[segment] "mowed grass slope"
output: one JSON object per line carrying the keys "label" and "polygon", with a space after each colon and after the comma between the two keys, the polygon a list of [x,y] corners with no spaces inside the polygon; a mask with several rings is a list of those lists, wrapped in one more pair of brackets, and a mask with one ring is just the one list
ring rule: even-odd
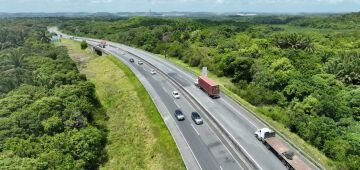
{"label": "mowed grass slope", "polygon": [[80,43],[67,40],[63,40],[62,44],[68,47],[71,57],[78,62],[79,68],[96,87],[96,93],[107,113],[108,118],[106,122],[108,130],[108,143],[106,147],[108,155],[108,161],[99,169],[162,169],[166,170],[171,169],[185,169],[184,165],[178,150],[168,130],[150,97],[142,85],[128,67],[112,56],[97,57],[88,50],[84,51],[80,50]]}

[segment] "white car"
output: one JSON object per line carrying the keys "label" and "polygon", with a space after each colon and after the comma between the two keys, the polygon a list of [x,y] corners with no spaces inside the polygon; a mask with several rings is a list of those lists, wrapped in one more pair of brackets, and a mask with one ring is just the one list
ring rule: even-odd
{"label": "white car", "polygon": [[138,60],[138,64],[141,65],[143,65],[143,62],[140,60]]}
{"label": "white car", "polygon": [[179,99],[180,97],[180,95],[178,91],[173,91],[172,94],[175,99]]}
{"label": "white car", "polygon": [[194,81],[194,85],[197,86],[198,86],[198,79],[197,77]]}
{"label": "white car", "polygon": [[156,72],[153,68],[151,71],[152,76],[153,75],[157,74],[156,73]]}

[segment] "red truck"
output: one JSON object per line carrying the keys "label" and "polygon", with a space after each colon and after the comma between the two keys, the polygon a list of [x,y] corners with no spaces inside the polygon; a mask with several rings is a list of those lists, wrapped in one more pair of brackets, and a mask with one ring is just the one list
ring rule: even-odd
{"label": "red truck", "polygon": [[213,98],[217,98],[220,97],[220,89],[218,84],[217,84],[206,76],[199,76],[196,82],[195,83],[198,87],[206,92],[209,96]]}
{"label": "red truck", "polygon": [[274,153],[289,170],[311,170],[311,168],[298,156],[293,153],[295,152],[290,151],[279,139],[275,137],[275,132],[267,128],[258,129],[255,133],[256,138],[260,140],[268,149]]}

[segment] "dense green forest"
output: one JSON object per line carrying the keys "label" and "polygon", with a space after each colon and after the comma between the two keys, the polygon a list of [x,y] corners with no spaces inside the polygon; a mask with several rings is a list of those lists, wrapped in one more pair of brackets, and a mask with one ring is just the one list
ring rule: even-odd
{"label": "dense green forest", "polygon": [[46,26],[49,20],[29,19],[1,19],[0,24],[0,169],[97,169],[100,163],[106,159],[106,154],[103,153],[106,141],[106,131],[105,126],[93,120],[93,114],[102,112],[95,108],[102,108],[95,96],[94,85],[88,82],[84,75],[79,74],[75,64],[69,57],[65,47],[57,47],[51,44]]}
{"label": "dense green forest", "polygon": [[247,17],[232,17],[209,19],[183,18],[151,18],[139,17],[115,19],[98,18],[90,19],[66,19],[59,24],[59,28],[70,34],[110,40],[141,48],[154,53],[161,54],[180,59],[191,66],[198,67],[207,66],[209,70],[219,76],[230,77],[234,85],[228,88],[254,105],[262,109],[264,113],[285,126],[321,151],[335,162],[338,169],[358,169],[360,165],[360,41],[360,12],[341,15],[327,16],[269,16]]}

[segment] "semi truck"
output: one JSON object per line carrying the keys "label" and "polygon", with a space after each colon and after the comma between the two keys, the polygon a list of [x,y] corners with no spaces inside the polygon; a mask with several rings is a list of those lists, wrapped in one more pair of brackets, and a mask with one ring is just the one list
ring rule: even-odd
{"label": "semi truck", "polygon": [[218,84],[217,84],[206,76],[199,76],[195,81],[195,85],[196,85],[201,89],[205,91],[209,96],[213,98],[217,98],[220,97],[220,89]]}
{"label": "semi truck", "polygon": [[105,48],[107,44],[105,40],[103,40],[99,43],[101,44],[98,44],[99,47],[104,48]]}
{"label": "semi truck", "polygon": [[290,170],[311,170],[311,168],[298,156],[294,154],[294,152],[288,149],[283,142],[282,142],[276,137],[275,136],[275,132],[271,130],[268,128],[264,128],[257,130],[255,133],[255,137],[263,143],[271,152],[275,154],[280,161]]}

